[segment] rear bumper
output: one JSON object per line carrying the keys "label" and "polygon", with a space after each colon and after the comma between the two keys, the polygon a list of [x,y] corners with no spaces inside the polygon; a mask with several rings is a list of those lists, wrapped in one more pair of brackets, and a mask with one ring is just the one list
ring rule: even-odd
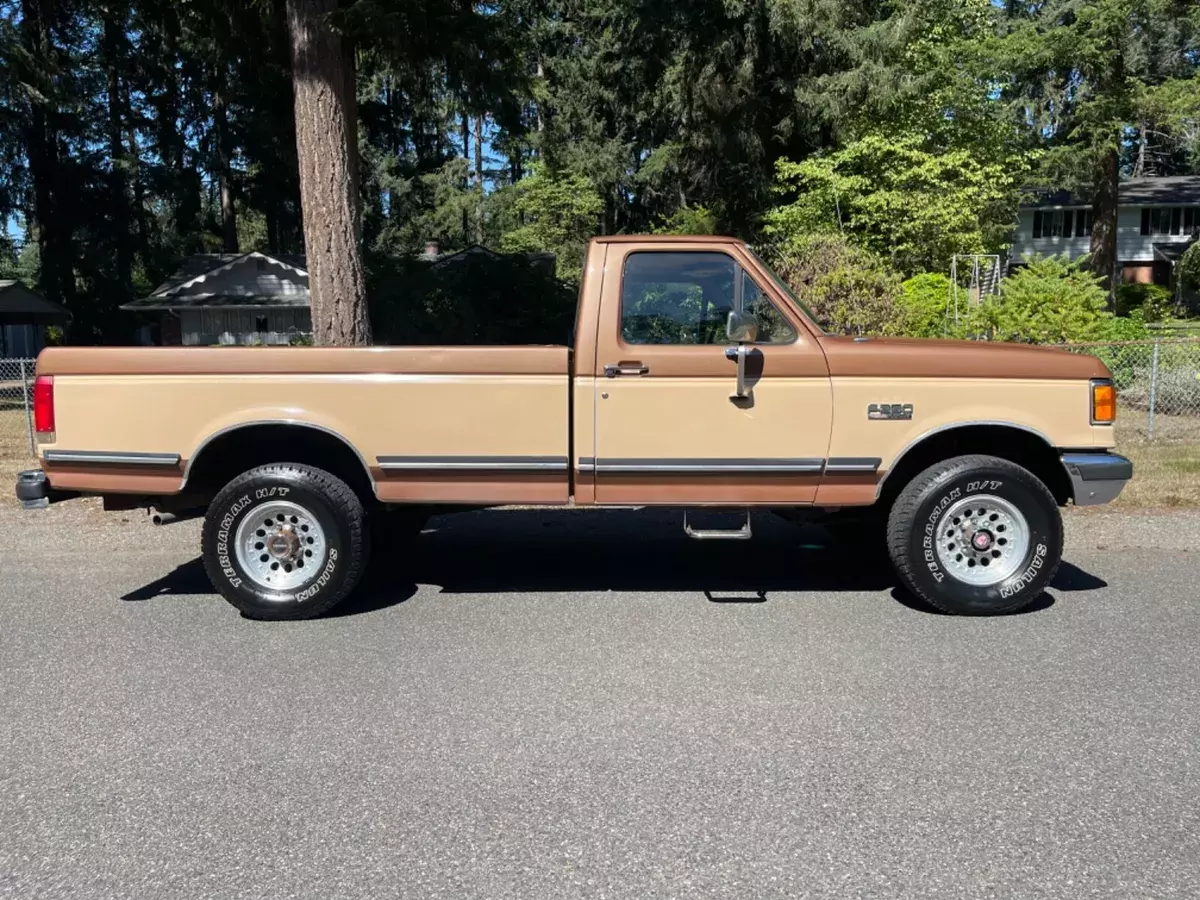
{"label": "rear bumper", "polygon": [[1071,452],[1063,454],[1062,461],[1071,480],[1075,505],[1082,506],[1106,504],[1115,500],[1134,473],[1131,460],[1117,454],[1102,452],[1097,453]]}
{"label": "rear bumper", "polygon": [[15,489],[16,497],[25,509],[37,509],[44,508],[54,502],[71,498],[76,494],[69,492],[55,491],[43,471],[39,469],[26,471],[18,474]]}

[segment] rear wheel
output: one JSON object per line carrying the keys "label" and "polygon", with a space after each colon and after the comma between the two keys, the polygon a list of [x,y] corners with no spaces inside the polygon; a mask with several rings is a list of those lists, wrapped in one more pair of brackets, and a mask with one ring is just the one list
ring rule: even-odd
{"label": "rear wheel", "polygon": [[329,611],[355,588],[365,568],[368,550],[364,510],[358,497],[343,481],[323,470],[299,464],[276,464],[256,468],[235,478],[221,491],[210,506],[202,532],[202,556],[208,576],[223,596],[248,617],[267,620],[304,619]]}
{"label": "rear wheel", "polygon": [[918,475],[901,493],[888,515],[888,550],[905,587],[944,612],[969,615],[990,615],[1016,611],[1040,596],[1061,562],[1063,536],[1061,516],[1053,496],[1041,481],[1024,468],[1002,459],[983,455],[958,457],[938,463]]}

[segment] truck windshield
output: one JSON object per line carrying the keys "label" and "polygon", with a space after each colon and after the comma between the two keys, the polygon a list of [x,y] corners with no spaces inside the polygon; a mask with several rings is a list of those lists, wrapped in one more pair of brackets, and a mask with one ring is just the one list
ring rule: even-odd
{"label": "truck windshield", "polygon": [[752,250],[748,246],[746,249],[770,276],[776,285],[808,318],[823,334],[830,334],[809,307],[799,299],[794,292],[779,275]]}

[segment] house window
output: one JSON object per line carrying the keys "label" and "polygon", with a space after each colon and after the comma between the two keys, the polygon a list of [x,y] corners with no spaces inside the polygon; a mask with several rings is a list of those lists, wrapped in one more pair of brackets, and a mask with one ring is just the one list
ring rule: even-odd
{"label": "house window", "polygon": [[1084,211],[1076,212],[1072,210],[1049,210],[1034,212],[1033,238],[1071,237],[1077,226],[1077,220],[1083,216]]}
{"label": "house window", "polygon": [[[1141,235],[1180,235],[1181,227],[1186,229],[1184,211],[1183,207],[1163,207],[1153,208],[1147,207],[1142,209],[1141,218]],[[1185,210],[1191,214],[1194,223],[1194,209]]]}
{"label": "house window", "polygon": [[270,330],[268,320],[268,316],[264,315],[260,315],[255,317],[255,331],[258,333],[265,333]]}
{"label": "house window", "polygon": [[1075,229],[1074,233],[1076,237],[1081,237],[1090,236],[1092,232],[1093,220],[1093,210],[1078,210],[1075,215]]}

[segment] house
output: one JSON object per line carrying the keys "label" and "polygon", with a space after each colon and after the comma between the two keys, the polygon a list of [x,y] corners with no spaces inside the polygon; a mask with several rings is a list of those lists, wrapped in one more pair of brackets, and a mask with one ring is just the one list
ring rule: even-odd
{"label": "house", "polygon": [[50,325],[63,326],[71,316],[65,307],[26,287],[22,282],[13,280],[0,280],[0,358],[32,358],[46,345],[46,328]]}
{"label": "house", "polygon": [[312,332],[308,273],[303,256],[252,252],[243,254],[200,254],[189,257],[173,275],[148,296],[124,305],[122,309],[137,312],[161,313],[159,340],[163,345],[286,345]]}
{"label": "house", "polygon": [[[1174,265],[1187,247],[1200,233],[1200,176],[1130,178],[1120,184],[1118,194],[1117,259],[1122,281],[1169,285]],[[1011,257],[1014,262],[1029,254],[1048,255],[1066,254],[1073,259],[1089,253],[1092,224],[1092,206],[1067,192],[1059,191],[1042,195],[1037,201],[1021,208]]]}

